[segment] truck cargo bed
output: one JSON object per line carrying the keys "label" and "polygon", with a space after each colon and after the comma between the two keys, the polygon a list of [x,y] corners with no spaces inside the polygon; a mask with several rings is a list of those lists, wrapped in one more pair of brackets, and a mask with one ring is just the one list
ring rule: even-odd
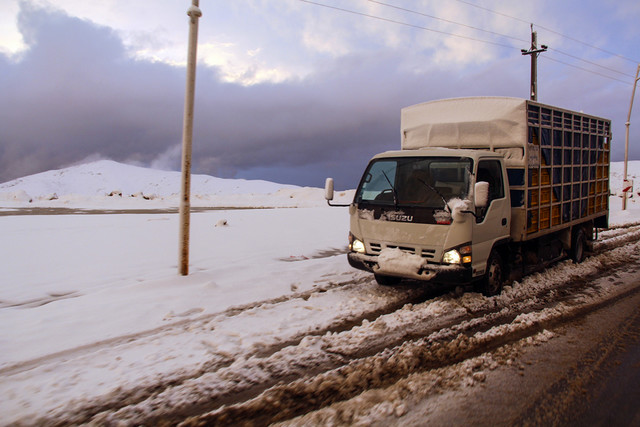
{"label": "truck cargo bed", "polygon": [[446,147],[460,149],[490,150],[503,155],[508,174],[512,211],[511,236],[514,241],[527,240],[592,220],[596,227],[604,228],[608,226],[609,171],[610,162],[611,126],[610,120],[554,107],[523,99],[498,97],[476,97],[435,101],[404,108],[401,115],[402,149],[407,150],[430,147]]}

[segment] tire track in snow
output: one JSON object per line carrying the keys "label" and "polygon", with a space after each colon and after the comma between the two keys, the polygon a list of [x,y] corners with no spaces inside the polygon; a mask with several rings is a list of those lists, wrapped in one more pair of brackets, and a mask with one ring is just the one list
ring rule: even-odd
{"label": "tire track in snow", "polygon": [[[338,281],[334,282],[330,281],[323,285],[304,292],[290,294],[267,300],[231,307],[222,312],[212,313],[194,318],[188,318],[173,322],[154,329],[117,337],[54,353],[34,359],[17,363],[0,368],[0,375],[12,375],[48,362],[54,362],[59,359],[71,357],[124,343],[130,343],[135,340],[165,333],[176,328],[182,328],[186,325],[201,322],[206,322],[216,317],[223,316],[235,316],[252,309],[267,305],[283,303],[295,299],[308,300],[312,295],[350,284],[361,284],[370,280],[362,277],[356,280]],[[594,252],[598,254],[630,242],[640,240],[640,223],[632,223],[610,227],[601,233],[602,239],[594,243]],[[384,314],[385,310],[367,314],[360,318],[353,321],[368,319],[375,315]],[[316,255],[309,258],[324,257],[322,252]],[[74,295],[65,295],[58,298],[73,297]],[[334,255],[335,250],[331,250],[329,254]],[[437,290],[432,294],[438,294]],[[7,305],[8,308],[15,305]]]}
{"label": "tire track in snow", "polygon": [[[340,311],[330,313],[333,317],[328,325],[309,325],[309,330],[298,330],[296,335],[288,336],[269,345],[256,346],[240,354],[218,352],[213,347],[207,361],[199,366],[149,378],[147,384],[136,384],[131,387],[121,387],[104,395],[87,400],[69,402],[63,407],[59,407],[43,418],[38,419],[38,424],[76,424],[86,422],[96,414],[105,411],[112,411],[124,406],[132,406],[153,397],[164,390],[181,386],[185,382],[211,374],[228,367],[238,359],[251,358],[265,358],[287,347],[299,345],[305,338],[324,335],[329,332],[346,330],[366,319],[373,319],[385,313],[393,312],[408,303],[422,301],[433,296],[435,291],[425,288],[406,288],[403,293],[395,289],[381,288],[372,284],[371,277],[355,274],[349,274],[350,280],[337,281],[326,278],[330,281],[312,290],[231,308],[223,312],[175,322],[158,329],[129,337],[119,337],[109,341],[105,341],[38,360],[12,367],[14,371],[5,368],[5,375],[17,375],[28,370],[47,366],[51,369],[64,364],[71,365],[78,361],[77,365],[84,366],[96,353],[118,347],[112,353],[123,360],[128,349],[135,353],[140,353],[140,346],[161,336],[183,331],[189,328],[190,332],[201,329],[206,333],[213,323],[229,321],[236,317],[251,315],[251,310],[273,311],[275,317],[283,304],[301,302],[335,293],[344,294],[337,299],[352,299],[356,295],[361,295],[363,287],[367,285],[376,291],[382,301],[372,306],[363,299],[362,307],[356,307],[354,312],[346,312],[340,317]],[[167,351],[181,351],[180,347],[176,349],[167,348]]]}
{"label": "tire track in snow", "polygon": [[[315,294],[326,292],[330,290],[353,284],[361,284],[369,279],[363,278],[343,281],[329,281],[305,292],[296,292],[271,299],[253,302],[242,305],[230,307],[221,312],[211,313],[201,316],[182,319],[148,330],[120,336],[53,353],[37,358],[9,365],[0,369],[0,375],[13,375],[47,363],[54,363],[63,359],[67,359],[123,344],[129,344],[141,339],[146,339],[156,335],[166,334],[177,329],[182,330],[188,325],[208,322],[219,317],[230,317],[237,316],[247,311],[268,305],[277,304],[297,299],[307,300]],[[175,317],[183,316],[186,314],[179,314]]]}
{"label": "tire track in snow", "polygon": [[[307,331],[283,341],[239,355],[213,355],[207,363],[195,370],[166,376],[142,387],[118,391],[104,398],[86,402],[77,402],[64,410],[40,420],[49,423],[78,423],[91,421],[107,424],[118,419],[133,422],[166,421],[177,422],[190,415],[214,411],[222,405],[232,405],[252,399],[282,382],[324,373],[346,366],[354,361],[373,357],[390,349],[426,336],[448,340],[455,339],[456,334],[471,335],[493,325],[506,324],[522,313],[533,311],[565,293],[568,300],[575,297],[571,287],[560,284],[554,288],[533,289],[520,294],[475,300],[464,297],[457,298],[450,294],[438,297],[427,303],[421,302],[435,294],[424,291],[411,294],[410,288],[402,289],[408,296],[391,289],[395,298],[382,308],[370,311],[349,319],[337,319],[327,327]],[[250,310],[270,305],[272,310],[277,311],[278,306],[298,298],[304,300],[340,288],[352,288],[357,293],[370,278],[361,277],[355,280],[332,283],[323,288],[266,301],[258,302],[197,318],[183,320],[151,332],[158,334],[168,333],[172,327],[199,327],[209,322],[216,316],[239,316]],[[198,383],[209,381],[220,389],[212,391],[210,387],[203,390]],[[639,240],[634,234],[624,240]],[[557,274],[556,268],[551,268],[548,274]],[[611,238],[618,246],[622,239]],[[442,315],[452,305],[457,307]],[[534,300],[534,304],[528,306],[528,300]],[[429,306],[426,313],[423,305]],[[144,338],[136,335],[135,340]],[[501,313],[508,306],[508,312]],[[257,379],[250,377],[257,373]],[[612,263],[606,268],[614,268]]]}
{"label": "tire track in snow", "polygon": [[[547,329],[572,322],[596,310],[614,304],[621,299],[640,293],[640,285],[636,285],[621,292],[608,295],[601,299],[595,298],[580,304],[573,301],[569,293],[540,310],[533,310],[519,314],[511,320],[491,318],[489,314],[482,318],[488,318],[481,326],[472,320],[465,322],[445,333],[435,332],[429,336],[404,342],[393,348],[389,347],[374,355],[353,360],[343,366],[312,377],[272,387],[253,399],[190,418],[180,425],[186,426],[243,424],[250,420],[252,425],[265,425],[289,419],[327,406],[334,403],[350,399],[370,389],[386,387],[414,373],[449,367],[543,332]],[[583,293],[587,294],[599,286],[595,284]],[[601,279],[609,274],[605,271],[600,271]],[[634,266],[640,263],[637,257]],[[569,286],[578,287],[574,282]]]}
{"label": "tire track in snow", "polygon": [[602,239],[595,241],[593,249],[595,254],[603,253],[605,251],[636,241],[640,239],[640,224],[634,224],[629,224],[612,228],[601,233]]}
{"label": "tire track in snow", "polygon": [[[600,298],[598,286],[583,283],[584,269],[569,262],[565,262],[542,273],[535,274],[496,297],[458,298],[449,295],[415,306],[406,306],[395,312],[383,315],[372,322],[366,321],[361,326],[339,333],[304,338],[297,346],[288,347],[266,358],[250,358],[237,365],[224,370],[222,377],[208,376],[201,381],[211,383],[206,387],[196,381],[176,389],[166,390],[149,401],[133,407],[101,415],[93,421],[104,423],[125,419],[129,422],[177,422],[188,415],[212,411],[203,418],[207,422],[240,421],[240,414],[253,422],[257,421],[246,414],[246,406],[258,399],[283,402],[279,393],[294,393],[297,400],[321,402],[320,406],[350,397],[336,392],[327,393],[331,398],[296,389],[301,381],[305,383],[318,377],[321,382],[326,372],[340,372],[360,360],[375,360],[382,364],[389,353],[412,342],[420,342],[420,346],[434,347],[430,351],[444,351],[443,343],[456,342],[464,347],[469,345],[467,340],[494,328],[507,329],[541,313],[553,320],[555,305],[564,308],[558,316],[583,305],[582,301]],[[590,258],[585,262],[590,273],[609,275],[612,269],[625,267],[624,253],[636,254],[638,243],[617,249],[618,253],[601,254]],[[539,332],[539,328],[522,328],[524,336],[509,333],[503,341],[494,339],[500,345]],[[164,403],[180,399],[181,403],[172,408],[155,409]],[[279,382],[287,382],[298,377],[308,378],[292,383],[292,390],[286,389],[291,385],[278,385]],[[488,344],[473,351],[460,353],[471,357],[479,351],[486,351]],[[376,379],[365,373],[360,374],[365,375],[367,384],[379,384]],[[254,415],[264,417],[270,410],[262,407]],[[288,412],[279,405],[273,412],[280,415]],[[241,408],[236,416],[229,417],[236,407]],[[548,285],[536,286],[537,280],[542,280]],[[450,355],[447,359],[459,363],[459,359]],[[297,408],[291,414],[299,414],[302,409]],[[305,410],[318,409],[312,405]],[[233,404],[233,399],[243,401]],[[362,368],[374,373],[379,371]]]}

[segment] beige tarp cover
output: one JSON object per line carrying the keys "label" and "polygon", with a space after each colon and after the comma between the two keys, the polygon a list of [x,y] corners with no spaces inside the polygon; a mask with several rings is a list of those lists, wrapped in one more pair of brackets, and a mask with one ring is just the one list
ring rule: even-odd
{"label": "beige tarp cover", "polygon": [[401,110],[401,146],[403,150],[430,147],[440,147],[482,149],[487,149],[504,154],[507,164],[518,165],[524,162],[527,139],[526,100],[517,98],[497,97],[472,97],[441,100],[406,107]]}

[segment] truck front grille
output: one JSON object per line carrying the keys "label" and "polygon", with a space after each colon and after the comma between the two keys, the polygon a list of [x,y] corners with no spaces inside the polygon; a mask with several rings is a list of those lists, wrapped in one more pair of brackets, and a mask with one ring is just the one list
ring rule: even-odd
{"label": "truck front grille", "polygon": [[416,254],[426,259],[433,260],[435,256],[435,249],[431,249],[415,247],[393,245],[376,242],[369,242],[370,251],[374,254],[379,254],[384,248],[395,249],[399,249],[404,252],[412,254]]}

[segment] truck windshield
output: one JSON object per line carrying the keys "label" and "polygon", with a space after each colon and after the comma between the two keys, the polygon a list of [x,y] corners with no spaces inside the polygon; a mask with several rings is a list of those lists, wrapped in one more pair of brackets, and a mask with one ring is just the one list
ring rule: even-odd
{"label": "truck windshield", "polygon": [[384,205],[442,208],[446,202],[453,198],[464,199],[467,195],[469,184],[469,172],[473,167],[471,158],[449,157],[400,157],[373,160],[369,165],[362,179],[355,198],[355,203],[366,203]]}

